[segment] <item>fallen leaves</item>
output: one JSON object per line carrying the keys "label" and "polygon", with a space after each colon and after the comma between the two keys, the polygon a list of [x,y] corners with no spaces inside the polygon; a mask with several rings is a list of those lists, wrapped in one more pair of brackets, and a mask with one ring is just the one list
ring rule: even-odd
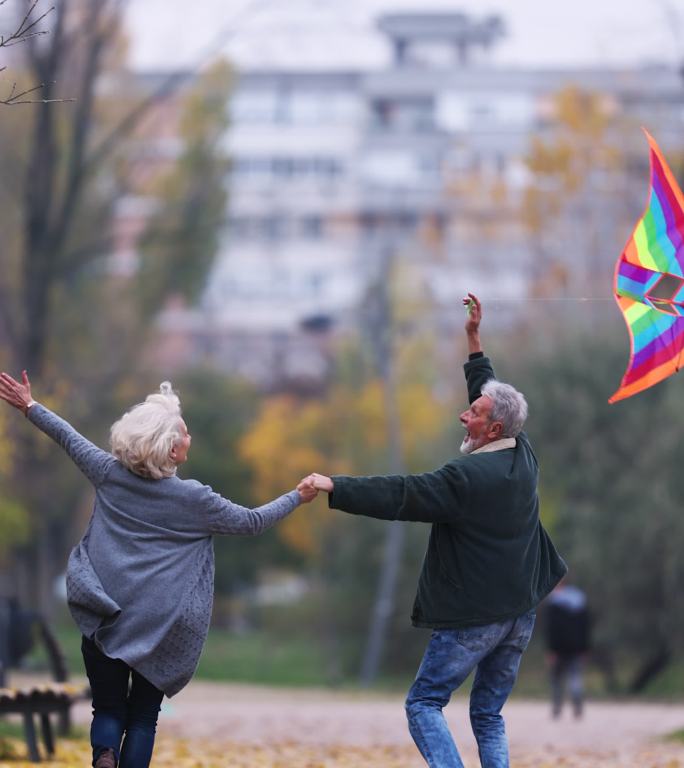
{"label": "fallen leaves", "polygon": [[[300,744],[295,741],[268,745],[182,740],[162,736],[158,738],[152,763],[153,768],[265,768],[358,768],[362,766],[373,766],[379,768],[424,768],[424,763],[414,748],[405,746],[359,747],[344,745],[313,746]],[[637,751],[630,750],[625,753],[588,750],[566,751],[547,747],[534,752],[512,755],[511,768],[639,768],[684,768],[684,747],[667,744],[655,744]],[[90,763],[90,745],[84,740],[60,740],[55,759],[43,762],[43,768],[82,768]],[[18,739],[0,739],[0,768],[31,768],[35,765],[27,760],[25,745]],[[467,768],[474,768],[479,764],[475,755],[464,756]]]}

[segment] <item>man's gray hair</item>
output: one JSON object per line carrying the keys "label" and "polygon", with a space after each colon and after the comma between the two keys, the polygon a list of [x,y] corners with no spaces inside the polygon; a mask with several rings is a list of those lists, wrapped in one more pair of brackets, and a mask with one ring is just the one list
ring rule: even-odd
{"label": "man's gray hair", "polygon": [[492,402],[491,421],[500,421],[503,425],[502,437],[516,437],[523,428],[528,414],[528,408],[525,396],[510,385],[491,378],[481,389],[481,395],[490,398]]}

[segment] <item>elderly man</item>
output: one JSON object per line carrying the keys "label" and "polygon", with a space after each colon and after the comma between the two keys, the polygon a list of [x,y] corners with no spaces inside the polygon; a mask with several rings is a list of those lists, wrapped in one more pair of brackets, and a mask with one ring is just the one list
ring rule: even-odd
{"label": "elderly man", "polygon": [[470,293],[464,301],[469,310],[465,326],[470,356],[464,367],[470,407],[459,416],[466,433],[460,450],[464,454],[431,473],[405,476],[360,477],[312,475],[303,481],[329,493],[329,506],[353,514],[389,520],[418,521],[433,524],[412,614],[413,625],[434,630],[405,705],[410,733],[428,765],[434,768],[462,768],[463,764],[442,712],[453,693],[475,668],[476,672],[470,698],[470,719],[478,745],[481,765],[487,768],[506,768],[509,764],[507,740],[501,710],[514,685],[522,655],[532,634],[536,607],[568,570],[539,521],[538,464],[527,436],[521,431],[528,413],[525,398],[510,385],[499,382],[480,345],[481,306],[477,297]]}

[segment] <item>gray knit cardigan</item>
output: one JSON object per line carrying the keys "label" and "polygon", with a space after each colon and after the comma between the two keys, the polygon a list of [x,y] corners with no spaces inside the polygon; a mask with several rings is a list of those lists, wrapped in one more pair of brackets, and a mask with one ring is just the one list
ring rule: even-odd
{"label": "gray knit cardigan", "polygon": [[196,668],[207,635],[213,600],[214,564],[213,534],[258,535],[294,510],[302,498],[295,490],[253,510],[233,503],[194,480],[182,480],[175,476],[158,480],[142,478],[126,469],[114,456],[92,444],[58,416],[37,403],[28,412],[28,419],[60,445],[95,487],[94,509],[88,528],[69,558],[67,573],[68,604],[81,633],[93,639],[106,656],[121,659],[170,697],[187,685]]}

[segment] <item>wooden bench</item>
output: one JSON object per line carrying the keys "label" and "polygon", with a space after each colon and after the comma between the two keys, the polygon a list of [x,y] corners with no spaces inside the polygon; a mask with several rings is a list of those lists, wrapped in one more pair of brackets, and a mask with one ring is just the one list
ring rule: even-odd
{"label": "wooden bench", "polygon": [[41,758],[38,747],[34,717],[39,716],[42,740],[48,756],[53,756],[55,749],[55,742],[50,717],[54,714],[58,715],[61,724],[69,723],[70,708],[74,702],[89,698],[91,693],[87,687],[65,683],[53,683],[22,689],[0,688],[0,715],[16,714],[21,716],[23,720],[24,734],[30,758],[33,762],[40,762]]}

